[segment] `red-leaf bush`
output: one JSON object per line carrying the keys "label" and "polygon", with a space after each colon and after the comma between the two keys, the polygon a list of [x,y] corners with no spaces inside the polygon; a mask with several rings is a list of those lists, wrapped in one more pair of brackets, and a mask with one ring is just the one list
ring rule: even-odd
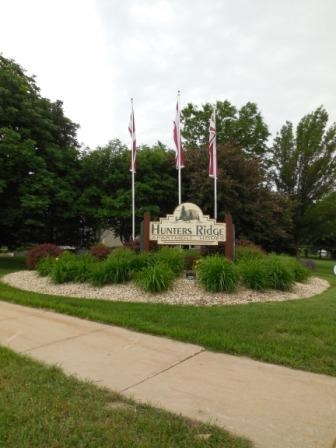
{"label": "red-leaf bush", "polygon": [[35,269],[36,266],[39,261],[44,258],[49,256],[57,258],[63,251],[63,250],[56,245],[55,244],[45,243],[46,244],[41,244],[31,249],[27,254],[26,260],[26,264],[29,269]]}
{"label": "red-leaf bush", "polygon": [[[135,239],[128,242],[124,243],[124,247],[132,250],[136,252],[140,252],[140,248],[141,244],[140,242],[140,238],[136,237]],[[156,251],[160,248],[159,247],[156,241],[150,241],[149,244],[149,252]]]}
{"label": "red-leaf bush", "polygon": [[112,248],[109,247],[102,244],[97,244],[99,245],[92,246],[90,249],[90,254],[94,257],[99,260],[103,260],[107,258],[110,253],[112,252]]}

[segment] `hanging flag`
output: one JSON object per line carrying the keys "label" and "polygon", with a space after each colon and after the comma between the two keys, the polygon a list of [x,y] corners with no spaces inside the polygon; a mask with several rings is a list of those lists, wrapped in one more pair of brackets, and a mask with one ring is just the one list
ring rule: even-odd
{"label": "hanging flag", "polygon": [[131,109],[130,120],[128,128],[131,138],[131,158],[130,171],[133,173],[137,172],[136,171],[136,142],[135,123],[133,105],[133,98],[131,101],[132,107]]}
{"label": "hanging flag", "polygon": [[179,99],[179,93],[178,96],[176,107],[176,116],[174,122],[173,132],[173,136],[176,148],[176,167],[177,169],[184,168],[184,161],[182,144],[181,139],[180,127],[181,117]]}
{"label": "hanging flag", "polygon": [[216,123],[215,110],[213,110],[213,111],[210,118],[209,129],[209,176],[212,177],[217,178],[217,174],[218,170],[217,165],[216,141]]}

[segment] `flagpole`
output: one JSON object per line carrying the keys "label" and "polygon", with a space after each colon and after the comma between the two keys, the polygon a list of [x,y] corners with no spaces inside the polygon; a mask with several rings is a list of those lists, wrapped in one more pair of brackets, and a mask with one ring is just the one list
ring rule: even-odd
{"label": "flagpole", "polygon": [[178,198],[178,202],[179,206],[182,202],[181,191],[181,143],[180,124],[180,90],[178,90],[178,113],[179,117],[178,126]]}
{"label": "flagpole", "polygon": [[132,239],[134,242],[135,238],[135,174],[133,170],[132,172]]}
{"label": "flagpole", "polygon": [[178,202],[179,206],[182,202],[181,195],[181,169],[179,166],[178,175]]}
{"label": "flagpole", "polygon": [[[214,149],[213,153],[214,163],[214,219],[217,220],[217,173],[218,169],[217,164],[217,157],[216,138],[216,134],[215,132]],[[214,106],[214,116],[215,130],[216,128],[216,106]]]}
{"label": "flagpole", "polygon": [[214,183],[214,219],[217,220],[217,182],[218,172],[217,161],[216,138],[216,105],[215,105],[212,112],[210,116],[209,125],[209,177],[213,177]]}
{"label": "flagpole", "polygon": [[176,167],[178,171],[178,202],[179,206],[182,202],[181,187],[181,170],[184,166],[183,156],[182,151],[181,132],[180,119],[181,114],[180,111],[180,91],[178,90],[177,100],[176,107],[176,113],[174,121],[173,136],[175,144],[176,150]]}
{"label": "flagpole", "polygon": [[134,135],[135,131],[134,126],[134,115],[133,102],[133,98],[131,98],[131,115],[132,119],[131,132],[132,139],[131,144],[131,161],[132,183],[132,239],[134,242],[135,238],[135,159],[134,161],[135,157],[134,150],[135,152],[134,143]]}

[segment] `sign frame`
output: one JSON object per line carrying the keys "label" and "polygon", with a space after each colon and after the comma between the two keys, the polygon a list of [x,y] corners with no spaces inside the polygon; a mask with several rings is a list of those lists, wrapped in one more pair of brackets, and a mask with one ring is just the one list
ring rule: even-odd
{"label": "sign frame", "polygon": [[215,219],[211,219],[208,215],[204,215],[201,209],[195,204],[188,202],[180,204],[176,207],[173,213],[166,216],[158,221],[149,221],[149,240],[155,241],[160,245],[193,245],[197,246],[204,245],[216,245],[220,242],[224,243],[227,239],[226,223],[218,223]]}

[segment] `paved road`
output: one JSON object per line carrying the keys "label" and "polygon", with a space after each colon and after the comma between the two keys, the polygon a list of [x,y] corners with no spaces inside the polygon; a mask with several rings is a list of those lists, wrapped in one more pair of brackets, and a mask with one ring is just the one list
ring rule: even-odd
{"label": "paved road", "polygon": [[236,434],[250,438],[258,448],[332,448],[336,437],[336,378],[304,372],[233,356],[209,352],[196,345],[176,342],[171,340],[130,331],[117,327],[100,324],[51,312],[0,302],[0,344],[49,364],[57,364],[66,372],[110,388],[136,400],[147,402],[185,416],[216,424]]}

